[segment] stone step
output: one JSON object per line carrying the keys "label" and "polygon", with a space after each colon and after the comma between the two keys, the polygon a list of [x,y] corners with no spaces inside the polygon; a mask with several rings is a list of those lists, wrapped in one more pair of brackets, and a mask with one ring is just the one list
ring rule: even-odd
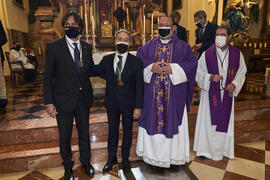
{"label": "stone step", "polygon": [[[56,141],[59,139],[58,132],[57,124],[55,119],[48,117],[45,112],[41,119],[16,120],[6,121],[0,121],[0,145],[10,145],[41,142]],[[266,119],[270,117],[270,100],[266,100],[262,101],[253,101],[235,102],[235,124],[239,123],[239,127],[245,128],[247,123],[249,125],[251,120],[254,124],[258,120]],[[102,113],[100,114],[90,114],[90,122],[89,131],[91,137],[99,137],[108,135],[108,126],[106,113]],[[193,138],[194,134],[194,130],[197,116],[198,106],[192,106],[191,110],[188,114],[188,119],[190,130],[190,137]],[[133,132],[137,132],[138,128],[138,121],[134,120]],[[77,138],[77,131],[74,123],[72,138]],[[239,134],[237,128],[235,134]],[[239,138],[240,141],[245,140],[243,138]],[[267,133],[263,137],[267,137]],[[250,128],[249,131],[253,131]],[[267,130],[267,128],[264,129]]]}
{"label": "stone step", "polygon": [[[14,145],[4,146],[0,146],[0,173],[6,173],[11,172],[32,170],[43,169],[62,166],[61,163],[61,157],[59,153],[59,141],[52,141],[48,142],[44,142],[27,144]],[[103,136],[95,139],[92,138],[91,143],[91,152],[92,156],[91,159],[91,163],[103,162],[107,161],[107,136]],[[79,159],[79,152],[77,139],[72,139],[72,145],[73,159],[76,164],[80,164]],[[130,155],[130,159],[138,159],[135,152],[136,148],[137,137],[137,133],[133,133],[133,141]],[[119,160],[121,159],[121,153],[122,134],[120,134],[119,139],[119,146],[117,155]]]}

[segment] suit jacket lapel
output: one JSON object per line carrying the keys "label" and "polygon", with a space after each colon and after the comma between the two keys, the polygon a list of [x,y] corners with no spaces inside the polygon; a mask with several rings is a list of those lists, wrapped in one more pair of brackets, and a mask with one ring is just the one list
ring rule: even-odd
{"label": "suit jacket lapel", "polygon": [[109,65],[110,68],[109,68],[111,76],[113,77],[113,80],[117,81],[116,76],[114,70],[114,61],[115,53],[111,54],[110,57],[109,62],[110,60]]}
{"label": "suit jacket lapel", "polygon": [[82,60],[84,64],[86,64],[87,56],[86,58],[87,54],[86,56],[87,50],[86,52],[87,48],[84,41],[80,41],[81,45],[82,55]]}
{"label": "suit jacket lapel", "polygon": [[127,70],[129,67],[130,63],[129,59],[130,53],[128,53],[127,56],[125,64],[122,71],[122,80],[124,76],[125,77],[126,72],[127,74]]}

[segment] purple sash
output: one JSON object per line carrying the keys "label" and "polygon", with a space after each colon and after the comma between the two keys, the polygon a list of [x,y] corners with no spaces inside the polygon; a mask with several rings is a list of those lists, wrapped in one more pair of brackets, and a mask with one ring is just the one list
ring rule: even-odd
{"label": "purple sash", "polygon": [[[211,124],[217,126],[216,131],[223,132],[227,132],[231,113],[232,103],[233,98],[229,96],[229,92],[224,90],[223,100],[221,102],[221,97],[220,82],[211,82],[209,92],[209,100],[210,108],[211,120]],[[233,81],[237,71],[238,71],[240,60],[240,51],[236,48],[229,45],[229,63],[227,71],[227,77],[225,87]],[[209,75],[210,74],[219,74],[218,63],[216,48],[215,44],[214,44],[207,50],[205,52],[206,63]]]}

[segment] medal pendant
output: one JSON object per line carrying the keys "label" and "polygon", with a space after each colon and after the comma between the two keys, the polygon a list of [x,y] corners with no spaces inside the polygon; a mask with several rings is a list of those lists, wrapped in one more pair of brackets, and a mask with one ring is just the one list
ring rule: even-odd
{"label": "medal pendant", "polygon": [[125,83],[121,80],[118,80],[118,84],[119,86],[123,86],[124,84]]}

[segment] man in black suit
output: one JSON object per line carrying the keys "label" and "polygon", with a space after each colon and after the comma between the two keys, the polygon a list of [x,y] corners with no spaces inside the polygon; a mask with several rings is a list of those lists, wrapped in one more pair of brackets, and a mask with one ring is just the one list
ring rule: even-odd
{"label": "man in black suit", "polygon": [[178,38],[186,42],[187,42],[187,40],[186,29],[183,27],[179,25],[180,20],[181,18],[181,14],[179,13],[180,12],[174,11],[170,14],[171,19],[172,18],[174,26],[175,24],[177,28],[176,27],[176,31]]}
{"label": "man in black suit", "polygon": [[85,42],[79,39],[79,35],[82,31],[83,27],[83,22],[79,15],[75,13],[67,13],[62,20],[62,25],[65,29],[65,37],[47,45],[45,70],[44,75],[44,102],[47,108],[48,114],[52,117],[56,117],[58,126],[60,141],[60,152],[65,170],[64,179],[74,179],[72,168],[74,164],[72,160],[71,140],[73,124],[73,119],[75,116],[76,125],[78,132],[78,140],[80,156],[80,161],[88,176],[94,176],[94,169],[90,163],[90,157],[89,122],[89,109],[93,102],[93,92],[91,83],[89,79],[90,70],[93,65],[92,52],[92,47]]}
{"label": "man in black suit", "polygon": [[105,105],[107,112],[109,128],[108,145],[108,161],[104,167],[102,172],[108,172],[112,170],[113,166],[117,164],[117,154],[119,130],[120,116],[122,114],[123,139],[121,152],[124,171],[129,171],[130,167],[129,156],[132,143],[132,139],[133,119],[137,119],[140,117],[143,104],[143,93],[144,89],[143,74],[143,68],[141,60],[128,52],[128,47],[130,46],[131,38],[131,34],[127,30],[121,29],[115,33],[115,38],[116,52],[112,54],[103,57],[100,63],[96,66],[94,75],[103,77],[106,81]]}
{"label": "man in black suit", "polygon": [[206,20],[207,16],[207,15],[204,10],[200,10],[194,13],[194,20],[197,27],[198,27],[195,32],[196,38],[196,43],[193,47],[193,48],[198,54],[198,58],[200,57],[202,53],[215,43],[215,36],[217,25],[209,22],[209,21]]}

